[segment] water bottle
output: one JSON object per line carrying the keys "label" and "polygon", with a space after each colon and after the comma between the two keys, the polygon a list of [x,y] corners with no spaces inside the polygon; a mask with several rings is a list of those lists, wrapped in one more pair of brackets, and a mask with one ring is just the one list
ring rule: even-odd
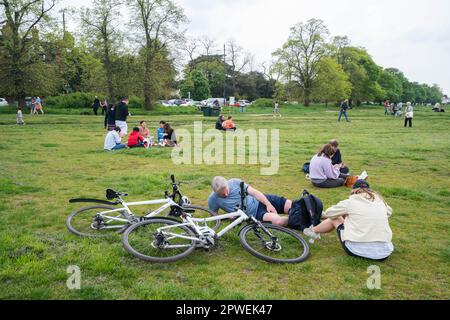
{"label": "water bottle", "polygon": [[154,136],[150,136],[150,146],[148,147],[153,147],[154,145]]}

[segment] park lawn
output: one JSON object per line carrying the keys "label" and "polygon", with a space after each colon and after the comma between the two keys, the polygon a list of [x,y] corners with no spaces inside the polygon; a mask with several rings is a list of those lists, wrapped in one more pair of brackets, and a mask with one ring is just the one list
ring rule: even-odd
{"label": "park lawn", "polygon": [[[32,117],[25,115],[26,126],[15,126],[15,114],[0,114],[0,164],[0,299],[450,299],[450,209],[450,150],[450,117],[446,114],[435,114],[426,108],[417,108],[413,129],[403,128],[403,119],[383,116],[384,110],[380,107],[362,107],[350,111],[351,124],[337,123],[337,108],[320,106],[313,107],[290,106],[281,108],[284,118],[273,120],[270,109],[254,110],[234,116],[238,126],[255,129],[280,129],[280,172],[274,176],[260,176],[260,165],[178,165],[171,163],[171,149],[131,150],[109,153],[103,151],[102,117],[52,114]],[[184,260],[169,265],[153,265],[133,258],[123,248],[119,237],[106,240],[82,239],[70,234],[65,227],[66,216],[79,206],[67,203],[71,197],[86,197],[103,198],[106,188],[130,192],[129,200],[160,198],[169,186],[169,176],[173,173],[182,183],[182,190],[195,204],[206,205],[212,177],[219,174],[228,177],[240,177],[264,192],[281,194],[294,200],[305,188],[319,196],[328,207],[348,197],[350,189],[320,190],[312,187],[299,169],[325,142],[335,137],[340,141],[345,162],[358,174],[367,169],[373,189],[381,192],[395,212],[390,221],[394,234],[395,254],[385,263],[375,263],[346,256],[339,244],[335,233],[323,236],[323,240],[311,246],[311,256],[305,263],[294,265],[272,265],[256,259],[242,249],[235,230],[220,241],[218,248],[208,252],[199,250]],[[193,121],[203,121],[204,130],[214,127],[215,119],[196,115],[165,115],[151,113],[131,118],[129,124],[145,118],[154,128],[163,117],[177,128],[193,129]],[[382,271],[382,290],[367,290],[368,267],[377,264]],[[67,267],[75,264],[81,268],[81,290],[67,290]]]}

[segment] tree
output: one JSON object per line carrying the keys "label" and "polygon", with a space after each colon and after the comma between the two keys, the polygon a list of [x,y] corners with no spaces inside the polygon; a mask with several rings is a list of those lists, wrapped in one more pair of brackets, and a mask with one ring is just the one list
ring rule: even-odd
{"label": "tree", "polygon": [[341,65],[337,63],[337,61],[330,57],[325,57],[319,62],[318,73],[316,84],[313,88],[311,96],[313,100],[320,102],[341,101],[348,98],[351,94],[352,86],[347,75],[344,71]]}
{"label": "tree", "polygon": [[250,53],[243,52],[243,48],[237,44],[235,40],[232,39],[227,42],[226,47],[228,62],[231,67],[231,71],[229,75],[231,79],[232,87],[233,91],[232,95],[236,95],[237,91],[236,86],[237,85],[236,80],[239,73],[243,72],[245,68],[249,65],[252,59]]}
{"label": "tree", "polygon": [[305,107],[310,105],[312,89],[316,83],[318,74],[320,61],[327,53],[326,38],[329,32],[323,21],[315,19],[311,19],[306,24],[300,23],[291,28],[291,32],[288,41],[284,44],[282,48],[277,50],[273,55],[277,58],[285,79],[289,81],[293,81],[297,82],[303,92],[303,96]]}
{"label": "tree", "polygon": [[117,27],[120,16],[120,0],[94,0],[92,9],[86,8],[82,9],[81,16],[82,26],[88,38],[94,43],[96,47],[99,46],[104,67],[106,71],[106,76],[109,100],[113,101],[115,97],[113,82],[113,77],[112,54],[116,45],[117,41],[120,37],[120,33]]}
{"label": "tree", "polygon": [[188,73],[185,79],[182,83],[181,87],[181,91],[184,97],[186,97],[190,94],[191,98],[198,101],[200,100],[204,100],[208,98],[210,94],[209,84],[207,79],[201,71],[195,69]]}
{"label": "tree", "polygon": [[144,104],[146,109],[150,110],[153,106],[153,99],[152,92],[155,92],[153,86],[155,83],[152,78],[156,67],[155,62],[158,56],[160,56],[162,51],[167,50],[170,42],[178,40],[181,35],[179,28],[182,23],[186,22],[186,17],[182,8],[178,7],[172,0],[128,0],[128,4],[132,11],[134,17],[132,21],[137,30],[140,30],[145,40],[142,45],[144,58],[144,71],[143,84]]}
{"label": "tree", "polygon": [[382,69],[376,64],[364,48],[345,46],[346,41],[340,41],[341,46],[334,50],[334,56],[342,66],[344,70],[348,75],[353,88],[351,94],[351,98],[357,102],[358,104],[364,101],[369,101],[382,100],[384,95],[383,89],[381,87],[378,82],[379,77]]}
{"label": "tree", "polygon": [[38,36],[37,27],[48,18],[48,14],[54,7],[57,1],[33,0],[0,0],[0,4],[2,11],[0,18],[0,25],[3,25],[0,47],[0,59],[3,72],[0,73],[0,81],[2,85],[8,88],[9,95],[16,98],[21,106],[25,106],[25,97],[29,88],[27,79],[28,75],[32,73],[32,67],[39,63],[41,67],[43,65],[39,62],[45,59],[40,54],[40,46],[39,41],[33,41],[33,37]]}
{"label": "tree", "polygon": [[400,78],[396,76],[394,72],[390,69],[386,69],[381,71],[381,73],[378,82],[381,86],[383,88],[384,92],[383,100],[387,99],[394,102],[399,102],[402,100],[403,92],[403,84]]}

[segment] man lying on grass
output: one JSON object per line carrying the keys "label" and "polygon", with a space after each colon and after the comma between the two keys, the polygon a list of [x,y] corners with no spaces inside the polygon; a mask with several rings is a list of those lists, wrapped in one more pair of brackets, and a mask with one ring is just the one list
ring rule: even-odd
{"label": "man lying on grass", "polygon": [[[288,226],[288,217],[282,217],[278,214],[288,214],[288,213],[292,206],[292,201],[280,196],[274,195],[266,195],[246,184],[244,185],[248,193],[247,202],[247,211],[246,213],[260,221],[270,222],[276,225],[284,226]],[[215,177],[212,183],[212,187],[213,191],[208,200],[209,208],[213,211],[218,213],[219,209],[221,209],[227,213],[231,213],[236,211],[236,207],[240,205],[241,201],[240,190],[240,184],[242,180],[236,179],[232,179],[228,181],[222,177]]]}

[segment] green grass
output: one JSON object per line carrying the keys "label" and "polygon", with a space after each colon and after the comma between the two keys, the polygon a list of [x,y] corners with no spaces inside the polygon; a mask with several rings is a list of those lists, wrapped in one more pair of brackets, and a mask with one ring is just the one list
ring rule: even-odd
{"label": "green grass", "polygon": [[[0,115],[0,161],[2,169],[0,179],[0,299],[319,299],[450,299],[450,265],[449,208],[450,204],[449,133],[450,117],[446,114],[435,114],[424,108],[417,108],[413,129],[405,129],[401,119],[383,116],[384,111],[382,107],[360,108],[350,111],[351,124],[337,123],[337,108],[320,106],[309,107],[283,106],[284,118],[275,120],[271,116],[272,109],[250,109],[247,114],[235,114],[238,127],[280,129],[280,172],[274,176],[261,176],[259,165],[231,166],[173,165],[170,149],[132,150],[110,153],[102,151],[104,135],[102,117],[83,116],[55,109],[42,116],[25,116],[26,126],[15,126],[15,112],[3,109]],[[182,189],[195,204],[204,205],[210,192],[209,183],[214,176],[239,177],[265,192],[282,194],[290,198],[297,198],[302,190],[308,189],[321,198],[328,207],[348,197],[349,189],[321,190],[313,188],[298,169],[330,138],[339,139],[345,161],[356,174],[367,170],[374,189],[379,190],[395,211],[390,223],[394,233],[395,254],[386,262],[378,264],[382,272],[382,290],[371,291],[366,288],[367,268],[374,263],[347,257],[341,248],[334,233],[324,236],[322,240],[311,247],[311,257],[305,263],[296,265],[271,265],[252,257],[241,248],[236,229],[221,240],[217,248],[209,252],[198,250],[186,259],[172,265],[152,265],[133,258],[123,250],[120,239],[97,240],[81,239],[69,234],[65,227],[66,216],[79,206],[67,203],[71,197],[88,197],[103,198],[106,188],[130,192],[129,200],[140,200],[162,196],[172,172],[183,182]],[[161,119],[169,121],[177,128],[192,128],[193,121],[203,121],[204,129],[214,128],[215,118],[204,118],[198,113],[175,115],[173,109],[165,113],[159,110],[149,113],[140,110],[129,122],[130,126],[145,118],[154,130]],[[81,291],[71,291],[66,288],[67,268],[70,264],[79,266],[82,274]],[[146,208],[139,208],[138,213],[144,212]]]}

